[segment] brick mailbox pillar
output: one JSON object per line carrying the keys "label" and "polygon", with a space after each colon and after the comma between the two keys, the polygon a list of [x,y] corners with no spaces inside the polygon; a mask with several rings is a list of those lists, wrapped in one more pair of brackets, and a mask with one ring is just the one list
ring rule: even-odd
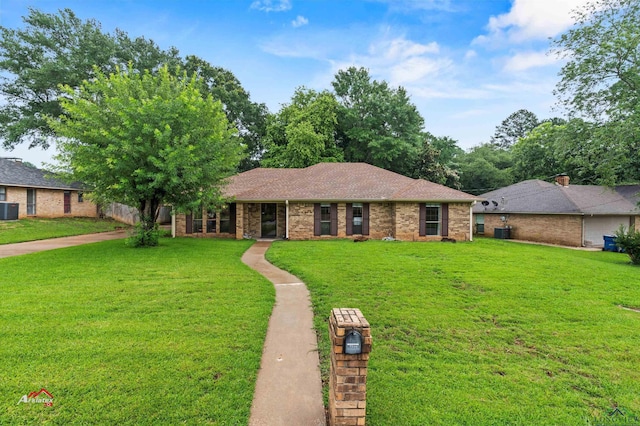
{"label": "brick mailbox pillar", "polygon": [[331,354],[329,401],[329,426],[350,425],[365,425],[366,409],[366,386],[367,368],[372,342],[370,326],[359,309],[345,308],[334,308],[331,313],[329,324],[329,330],[332,347]]}

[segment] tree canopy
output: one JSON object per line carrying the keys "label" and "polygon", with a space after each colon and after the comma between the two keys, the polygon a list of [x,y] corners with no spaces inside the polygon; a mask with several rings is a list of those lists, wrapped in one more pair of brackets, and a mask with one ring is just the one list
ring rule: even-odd
{"label": "tree canopy", "polygon": [[84,80],[95,78],[94,67],[106,74],[122,69],[131,68],[142,73],[147,70],[154,74],[165,64],[170,72],[181,78],[186,70],[188,76],[198,75],[198,88],[204,97],[210,94],[216,99],[221,101],[227,118],[238,129],[240,141],[247,147],[248,156],[238,165],[242,171],[254,167],[262,150],[261,140],[265,132],[267,110],[265,105],[251,102],[249,94],[230,71],[214,66],[195,56],[180,57],[177,49],[171,48],[164,50],[151,40],[140,37],[133,39],[125,32],[117,29],[112,33],[103,32],[99,22],[92,20],[81,21],[69,8],[50,14],[31,8],[28,15],[23,18],[25,24],[22,29],[0,28],[0,71],[6,74],[0,85],[0,94],[8,101],[0,107],[0,137],[5,148],[10,149],[21,143],[47,148],[56,137],[45,117],[58,116],[64,112],[58,101],[61,94],[60,85],[78,88]]}
{"label": "tree canopy", "polygon": [[562,105],[566,108],[570,115],[581,115],[588,119],[600,122],[622,119],[639,112],[640,98],[640,3],[636,0],[595,0],[575,12],[576,25],[554,40],[553,49],[559,56],[568,60],[560,72],[561,79],[556,88],[556,92]]}
{"label": "tree canopy", "polygon": [[0,136],[6,149],[21,143],[29,143],[30,147],[40,146],[46,148],[50,145],[51,139],[54,135],[46,119],[47,116],[58,116],[63,112],[58,101],[61,85],[77,87],[85,80],[95,77],[94,66],[103,72],[111,72],[118,66],[130,66],[135,70],[156,69],[162,64],[177,63],[178,58],[176,49],[162,50],[152,41],[142,38],[130,39],[125,32],[117,31],[114,36],[103,32],[99,23],[94,20],[81,21],[70,9],[61,10],[58,14],[48,14],[32,8],[28,16],[24,17],[25,27],[21,29],[0,28],[0,70],[8,75],[0,84],[0,92],[8,102],[0,106]]}
{"label": "tree canopy", "polygon": [[412,162],[406,160],[416,158],[421,148],[423,140],[422,133],[424,120],[410,100],[404,88],[390,88],[385,81],[372,80],[367,69],[352,67],[337,73],[332,85],[341,107],[338,116],[338,146],[343,148],[345,161],[364,162],[405,175],[411,175]]}
{"label": "tree canopy", "polygon": [[536,115],[528,110],[521,109],[508,116],[497,128],[491,139],[491,143],[503,149],[508,149],[520,139],[533,129],[539,125],[540,123]]}
{"label": "tree canopy", "polygon": [[264,145],[266,149],[261,164],[266,167],[305,167],[322,162],[338,162],[343,161],[343,152],[336,144],[337,115],[339,106],[334,96],[327,91],[319,92],[303,88],[298,88],[293,95],[291,103],[283,106],[280,111],[269,118]]}
{"label": "tree canopy", "polygon": [[474,194],[481,194],[499,188],[510,185],[514,183],[511,169],[513,162],[511,152],[489,143],[485,143],[474,147],[461,157],[460,166],[460,178],[462,190]]}
{"label": "tree canopy", "polygon": [[599,167],[596,173],[598,181],[610,184],[640,180],[640,145],[640,2],[636,0],[596,0],[576,11],[576,25],[554,41],[554,51],[567,60],[560,73],[561,79],[555,90],[560,102],[571,116],[583,117],[593,123],[589,125],[591,144],[576,143],[581,150],[577,155],[586,168],[592,163]]}
{"label": "tree canopy", "polygon": [[[161,203],[169,204],[179,211],[194,208],[203,204],[208,206],[220,201],[219,186],[223,179],[234,172],[241,157],[242,149],[235,131],[229,124],[220,101],[214,101],[211,95],[203,97],[198,88],[202,83],[196,78],[176,78],[165,65],[154,75],[150,71],[138,72],[130,66],[125,72],[118,69],[107,76],[96,67],[94,71],[95,78],[84,82],[77,88],[67,85],[61,88],[63,96],[59,99],[63,114],[58,117],[48,117],[48,124],[61,138],[58,143],[59,154],[57,158],[69,175],[90,185],[93,196],[100,201],[115,201],[137,207],[140,213],[143,237],[153,230],[158,208]],[[150,243],[145,238],[142,245]]]}

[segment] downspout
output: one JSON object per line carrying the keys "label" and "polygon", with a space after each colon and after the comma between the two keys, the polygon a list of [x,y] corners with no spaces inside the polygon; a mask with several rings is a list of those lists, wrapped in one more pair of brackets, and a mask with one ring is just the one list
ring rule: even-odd
{"label": "downspout", "polygon": [[289,201],[287,200],[285,200],[285,239],[288,240],[289,238]]}
{"label": "downspout", "polygon": [[470,240],[472,243],[473,239],[473,206],[474,206],[476,202],[474,201],[473,201],[470,206],[470,223],[469,221],[470,226],[469,231],[470,229]]}
{"label": "downspout", "polygon": [[171,215],[171,232],[172,238],[175,238],[176,236],[176,224],[175,211],[173,207],[172,206]]}

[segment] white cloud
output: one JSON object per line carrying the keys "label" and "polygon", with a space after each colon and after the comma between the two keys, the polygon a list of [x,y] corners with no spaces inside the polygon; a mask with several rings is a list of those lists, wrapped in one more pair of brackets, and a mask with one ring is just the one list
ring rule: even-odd
{"label": "white cloud", "polygon": [[435,54],[439,53],[439,46],[435,41],[425,45],[413,42],[402,37],[398,37],[391,40],[384,40],[378,43],[371,45],[369,50],[372,55],[381,55],[390,60],[404,60],[409,58],[427,54]]}
{"label": "white cloud", "polygon": [[464,59],[466,60],[470,60],[476,58],[478,55],[476,51],[474,50],[468,50],[465,54]]}
{"label": "white cloud", "polygon": [[250,8],[255,9],[266,12],[282,12],[287,11],[291,9],[291,5],[290,0],[256,0],[251,4]]}
{"label": "white cloud", "polygon": [[441,58],[435,59],[420,57],[412,57],[394,66],[390,70],[390,76],[391,80],[394,84],[403,85],[409,83],[415,83],[429,76],[435,76],[441,73],[441,71],[451,67],[453,65],[452,61],[447,58]]}
{"label": "white cloud", "polygon": [[514,55],[507,60],[504,65],[503,70],[509,72],[518,72],[527,70],[532,68],[548,66],[557,63],[558,59],[554,56],[550,55],[545,52],[522,52]]}
{"label": "white cloud", "polygon": [[292,21],[292,26],[295,28],[297,28],[308,24],[309,23],[308,19],[303,16],[299,15],[298,15],[295,20]]}
{"label": "white cloud", "polygon": [[425,44],[416,43],[403,37],[384,38],[369,45],[368,55],[353,55],[346,61],[339,61],[335,70],[354,65],[369,68],[372,73],[388,81],[393,85],[403,85],[417,82],[429,76],[434,77],[453,64],[449,58],[439,56],[440,48],[436,42]]}
{"label": "white cloud", "polygon": [[505,40],[515,44],[528,40],[537,40],[555,36],[568,28],[573,24],[572,11],[586,4],[590,0],[514,0],[511,9],[508,13],[490,17],[487,27],[489,34],[478,36],[473,43],[480,44]]}

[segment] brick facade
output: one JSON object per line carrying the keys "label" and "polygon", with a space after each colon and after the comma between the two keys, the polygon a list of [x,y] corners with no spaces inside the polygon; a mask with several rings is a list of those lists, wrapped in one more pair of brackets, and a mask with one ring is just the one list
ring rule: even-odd
{"label": "brick facade", "polygon": [[[443,236],[419,236],[419,217],[420,203],[414,202],[382,202],[380,203],[369,203],[369,233],[367,237],[373,239],[380,239],[390,236],[400,240],[409,241],[439,241]],[[314,203],[308,202],[290,202],[288,219],[289,239],[294,240],[315,240],[358,237],[358,234],[347,235],[346,230],[346,203],[337,203],[337,236],[324,235],[320,236],[314,235]],[[236,214],[236,234],[206,233],[206,226],[202,226],[204,233],[188,235],[203,237],[234,237],[240,239],[246,236],[253,238],[261,238],[261,203],[237,203]],[[448,237],[461,241],[467,241],[471,239],[470,230],[470,203],[448,203],[449,214]],[[277,239],[286,236],[286,203],[275,203],[277,207]],[[176,215],[176,236],[186,236],[186,226],[185,215]]]}
{"label": "brick facade", "polygon": [[[578,247],[582,246],[582,216],[576,215],[546,215],[524,214],[509,214],[507,223],[511,228],[511,237],[515,239]],[[494,237],[494,228],[505,227],[500,214],[488,214],[484,213],[485,229],[484,236],[489,237]]]}
{"label": "brick facade", "polygon": [[35,192],[35,215],[27,215],[27,188],[6,186],[6,202],[19,203],[19,219],[30,217],[50,218],[65,217],[98,217],[98,210],[95,204],[84,197],[83,201],[79,203],[77,190],[70,191],[70,196],[71,208],[69,213],[64,212],[64,190],[34,188]]}

